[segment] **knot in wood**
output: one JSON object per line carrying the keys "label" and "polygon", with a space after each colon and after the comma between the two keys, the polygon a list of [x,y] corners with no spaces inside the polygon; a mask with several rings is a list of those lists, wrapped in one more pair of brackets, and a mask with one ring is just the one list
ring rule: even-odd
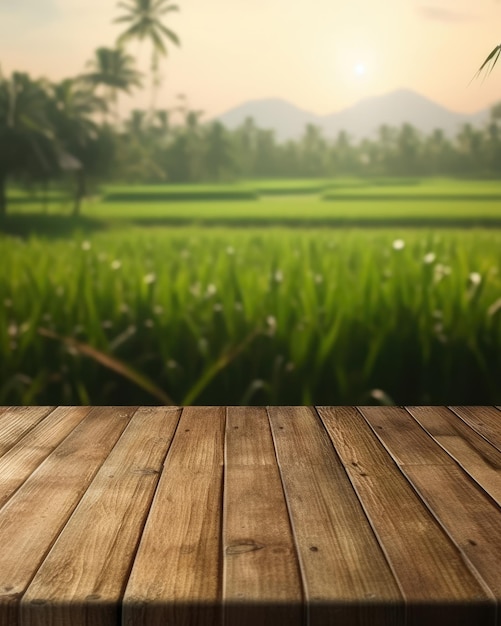
{"label": "knot in wood", "polygon": [[239,554],[249,552],[256,551],[265,547],[252,540],[241,540],[233,543],[227,546],[225,552],[229,555]]}

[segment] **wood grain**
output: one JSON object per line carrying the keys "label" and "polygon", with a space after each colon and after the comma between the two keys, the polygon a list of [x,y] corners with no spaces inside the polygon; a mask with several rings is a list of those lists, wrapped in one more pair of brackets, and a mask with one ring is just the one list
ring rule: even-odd
{"label": "wood grain", "polygon": [[0,619],[0,623],[17,626],[19,615],[17,607],[21,595],[26,589],[34,574],[84,493],[96,472],[104,461],[135,411],[135,407],[103,407],[92,409],[77,427],[44,461],[5,504],[0,511]]}
{"label": "wood grain", "polygon": [[496,608],[493,596],[469,567],[461,552],[430,513],[390,456],[384,449],[364,419],[354,407],[316,407],[351,480],[402,590],[407,606],[407,621],[412,624],[439,624],[470,625],[494,622]]}
{"label": "wood grain", "polygon": [[168,449],[181,412],[179,408],[143,407],[137,411],[92,482],[28,588],[21,602],[21,615],[23,626],[45,626],[49,624],[70,624],[74,626],[106,626],[119,620],[122,594],[142,530]]}
{"label": "wood grain", "polygon": [[454,465],[454,460],[447,454],[443,450],[408,413],[405,409],[394,406],[388,406],[382,407],[374,406],[372,407],[359,407],[359,409],[386,448],[391,450],[392,456],[398,464],[413,465]]}
{"label": "wood grain", "polygon": [[482,436],[501,452],[501,413],[497,408],[488,406],[482,407],[464,407],[453,406],[448,407],[472,428]]}
{"label": "wood grain", "polygon": [[357,626],[370,616],[370,625],[387,626],[401,623],[403,619],[403,601],[397,584],[354,490],[318,417],[310,407],[268,407],[278,461],[291,518],[294,535],[300,560],[308,619],[317,626],[339,623],[345,626]]}
{"label": "wood grain", "polygon": [[469,475],[501,506],[501,452],[475,431],[447,407],[424,407],[407,407],[407,410],[416,420]]}
{"label": "wood grain", "polygon": [[54,406],[20,407],[10,407],[5,412],[0,415],[0,456],[6,452],[14,445],[39,422],[49,414],[55,408]]}
{"label": "wood grain", "polygon": [[[14,493],[49,454],[57,447],[91,410],[91,407],[57,407],[37,423],[0,457],[0,508],[7,500]],[[0,441],[3,441],[3,433],[0,433]],[[21,415],[18,420],[22,422]]]}
{"label": "wood grain", "polygon": [[[425,432],[415,421],[415,428],[421,430],[420,436],[404,437],[397,439],[391,425],[400,419],[408,423],[412,418],[405,410],[394,407],[364,407],[360,409],[371,427],[384,422],[384,429],[375,429],[376,434],[389,451],[427,506],[487,585],[496,598],[501,598],[501,529],[499,507],[478,486]],[[450,463],[443,462],[435,464],[407,463],[406,460],[415,460],[417,454],[411,447],[417,442],[426,457],[426,446],[422,438],[428,438],[431,446],[436,446],[439,450],[427,458],[439,459],[443,456],[449,459]],[[386,420],[384,415],[391,415],[391,420]],[[407,427],[409,433],[413,428]]]}
{"label": "wood grain", "polygon": [[284,495],[277,465],[267,413],[264,408],[241,407],[228,407],[225,447],[225,465],[223,519],[223,593],[224,623],[229,625],[250,626],[275,626],[279,624],[302,625],[303,608],[300,572]]}
{"label": "wood grain", "polygon": [[501,626],[501,485],[501,410],[489,407],[0,407],[0,626],[156,626],[173,623],[177,626],[300,626]]}
{"label": "wood grain", "polygon": [[188,407],[183,409],[174,439],[164,464],[164,469],[156,491],[124,595],[122,618],[124,626],[163,626],[167,623],[180,624],[196,624],[200,626],[219,626],[221,622],[220,571],[222,483],[223,476],[225,411],[224,407]]}

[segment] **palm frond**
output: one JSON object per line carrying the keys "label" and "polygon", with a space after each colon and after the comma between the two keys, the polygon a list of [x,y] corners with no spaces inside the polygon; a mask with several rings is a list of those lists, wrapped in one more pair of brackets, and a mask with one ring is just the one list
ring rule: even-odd
{"label": "palm frond", "polygon": [[123,16],[113,20],[113,23],[120,23],[131,22],[135,20],[134,16],[130,15],[128,16]]}
{"label": "palm frond", "polygon": [[491,72],[499,57],[501,53],[501,43],[492,50],[483,63],[475,75],[472,79],[473,80],[478,77],[486,65],[492,60],[492,64],[490,69],[487,74],[487,76]]}
{"label": "palm frond", "polygon": [[156,53],[166,57],[167,54],[167,50],[163,41],[159,34],[156,30],[152,30],[150,36]]}
{"label": "palm frond", "polygon": [[118,2],[117,5],[118,8],[122,8],[132,13],[136,10],[136,7],[132,4],[127,4],[126,2],[120,1],[122,2]]}
{"label": "palm frond", "polygon": [[180,46],[180,40],[178,36],[171,30],[166,27],[163,24],[159,24],[159,28],[170,41],[175,44],[175,45]]}
{"label": "palm frond", "polygon": [[176,5],[171,5],[166,7],[160,11],[158,11],[158,15],[163,15],[170,12],[177,12],[179,11],[179,7]]}

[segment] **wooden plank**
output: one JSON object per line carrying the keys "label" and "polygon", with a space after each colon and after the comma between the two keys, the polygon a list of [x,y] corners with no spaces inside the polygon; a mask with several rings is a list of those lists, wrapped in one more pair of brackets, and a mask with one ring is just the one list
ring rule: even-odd
{"label": "wooden plank", "polygon": [[82,420],[90,411],[92,407],[58,407],[39,422],[11,447],[0,459],[0,508],[8,499],[23,483],[40,464],[64,439]]}
{"label": "wooden plank", "polygon": [[496,502],[501,506],[501,452],[470,427],[447,407],[424,407],[406,407],[408,411],[418,422],[442,447]]}
{"label": "wooden plank", "polygon": [[493,596],[470,569],[462,554],[427,509],[355,407],[316,407],[339,455],[404,594],[407,606],[407,624],[449,624],[469,626],[495,623],[496,606]]}
{"label": "wooden plank", "polygon": [[[449,457],[452,463],[440,463],[427,465],[418,463],[401,463],[402,458],[416,460],[415,450],[409,449],[418,442],[421,449],[426,449],[419,436],[405,436],[405,430],[400,429],[401,436],[399,440],[392,431],[392,425],[399,419],[407,423],[411,420],[424,437],[430,439],[430,445],[438,447],[440,451],[433,456],[448,456],[425,432],[406,411],[397,407],[360,407],[359,409],[406,476],[430,510],[494,594],[498,602],[501,598],[501,527],[498,507],[458,465]],[[382,430],[373,427],[382,423],[386,424]],[[385,415],[391,415],[391,420],[385,420]]]}
{"label": "wooden plank", "polygon": [[183,409],[178,428],[164,464],[164,469],[156,491],[123,599],[122,624],[129,626],[162,626],[167,623],[178,624],[196,624],[200,626],[221,626],[220,568],[221,516],[224,449],[225,407],[188,407]]}
{"label": "wooden plank", "polygon": [[310,407],[268,407],[269,414],[278,462],[286,496],[300,560],[308,619],[311,626],[325,626],[337,623],[350,626],[366,623],[372,626],[386,626],[403,623],[403,600],[394,577],[346,473],[316,413]]}
{"label": "wooden plank", "polygon": [[[404,409],[393,406],[386,407],[359,407],[359,409],[377,434],[387,449],[391,448],[392,456],[398,464],[415,465],[455,465],[454,460],[448,455],[443,450]],[[406,446],[400,446],[401,441],[405,441]]]}
{"label": "wooden plank", "polygon": [[23,626],[46,626],[50,624],[70,624],[74,626],[107,626],[120,620],[121,597],[142,530],[168,449],[182,410],[175,407],[142,407],[137,411],[92,482],[28,588],[21,602],[21,617]]}
{"label": "wooden plank", "polygon": [[0,415],[0,457],[14,445],[32,428],[48,415],[52,411],[57,407],[51,406],[45,406],[29,407],[16,406],[7,408],[9,409]]}
{"label": "wooden plank", "polygon": [[19,599],[84,493],[93,477],[109,453],[135,411],[135,407],[95,407],[64,441],[58,446],[5,504],[0,511],[0,616],[0,624],[18,625],[18,607]]}
{"label": "wooden plank", "polygon": [[476,407],[467,407],[451,406],[450,408],[455,413],[472,428],[486,439],[501,452],[501,413],[497,408],[488,406]]}
{"label": "wooden plank", "polygon": [[266,409],[257,407],[228,407],[226,427],[223,520],[223,596],[224,624],[244,626],[276,626],[280,624],[302,626],[303,607],[300,571],[278,468]]}

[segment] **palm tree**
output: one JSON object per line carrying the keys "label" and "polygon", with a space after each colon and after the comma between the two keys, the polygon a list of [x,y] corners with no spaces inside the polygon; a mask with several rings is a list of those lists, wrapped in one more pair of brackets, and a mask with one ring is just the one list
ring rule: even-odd
{"label": "palm tree", "polygon": [[391,127],[386,124],[381,124],[378,129],[377,134],[379,153],[380,174],[384,172],[385,174],[392,173],[396,159],[396,140],[397,132],[395,128]]}
{"label": "palm tree", "polygon": [[73,163],[69,169],[74,170],[76,186],[75,193],[74,216],[79,214],[81,201],[86,193],[86,181],[87,175],[93,168],[93,159],[88,158],[90,144],[97,142],[100,136],[99,128],[93,119],[94,113],[106,110],[106,102],[91,91],[85,83],[76,79],[66,79],[52,86],[52,96],[49,106],[49,119],[59,139],[63,153],[63,163]]}
{"label": "palm tree", "polygon": [[246,177],[252,177],[254,174],[256,157],[257,133],[256,123],[252,117],[247,116],[244,121],[237,129],[235,135],[236,153],[238,157],[240,172]]}
{"label": "palm tree", "polygon": [[14,72],[9,79],[0,74],[0,218],[6,214],[6,186],[8,178],[13,174],[25,176],[32,179],[46,179],[58,170],[58,160],[60,152],[56,138],[47,115],[49,96],[46,83],[42,81],[34,81],[25,73]]}
{"label": "palm tree", "polygon": [[460,131],[456,137],[459,154],[458,164],[460,169],[460,173],[473,173],[477,174],[482,173],[482,169],[484,165],[485,155],[483,148],[484,138],[481,132],[473,127],[470,123],[464,123],[461,127]]}
{"label": "palm tree", "polygon": [[332,145],[330,157],[333,168],[333,174],[340,175],[353,174],[356,168],[356,148],[351,144],[350,137],[346,131],[342,130],[338,134],[334,144]]}
{"label": "palm tree", "polygon": [[325,176],[326,148],[326,144],[321,131],[320,127],[310,123],[305,126],[305,131],[302,139],[303,165],[304,174],[309,177]]}
{"label": "palm tree", "polygon": [[164,42],[165,38],[179,47],[180,41],[177,35],[163,24],[163,16],[170,12],[179,11],[178,5],[170,4],[170,0],[128,0],[128,2],[119,2],[118,6],[126,11],[126,14],[113,21],[117,23],[126,23],[129,27],[118,37],[117,44],[121,45],[131,40],[141,41],[148,38],[152,45],[151,68],[152,85],[151,90],[151,112],[155,110],[156,93],[161,81],[159,73],[159,56],[167,56],[167,49]]}
{"label": "palm tree", "polygon": [[112,48],[100,47],[95,52],[95,57],[86,64],[91,71],[81,76],[82,80],[86,81],[95,87],[102,86],[106,88],[108,99],[113,103],[114,107],[115,120],[118,122],[118,92],[122,91],[128,94],[133,86],[142,87],[141,78],[143,74],[135,69],[133,57],[125,53],[124,49],[118,48]]}
{"label": "palm tree", "polygon": [[185,130],[187,138],[187,145],[190,158],[190,177],[193,181],[199,179],[200,175],[202,155],[203,151],[202,140],[202,129],[199,123],[200,118],[204,115],[204,111],[200,110],[190,110],[186,112],[185,125]]}
{"label": "palm tree", "polygon": [[408,123],[404,123],[399,130],[396,138],[397,148],[397,158],[395,174],[402,174],[414,176],[419,174],[419,163],[420,141],[419,133],[415,127]]}
{"label": "palm tree", "polygon": [[210,179],[220,181],[224,174],[228,173],[232,170],[233,162],[231,151],[231,146],[225,129],[221,122],[213,122],[208,130],[207,139],[206,166]]}
{"label": "palm tree", "polygon": [[424,146],[424,154],[427,171],[427,173],[436,176],[446,174],[450,165],[450,159],[451,147],[442,129],[436,128],[426,139]]}

